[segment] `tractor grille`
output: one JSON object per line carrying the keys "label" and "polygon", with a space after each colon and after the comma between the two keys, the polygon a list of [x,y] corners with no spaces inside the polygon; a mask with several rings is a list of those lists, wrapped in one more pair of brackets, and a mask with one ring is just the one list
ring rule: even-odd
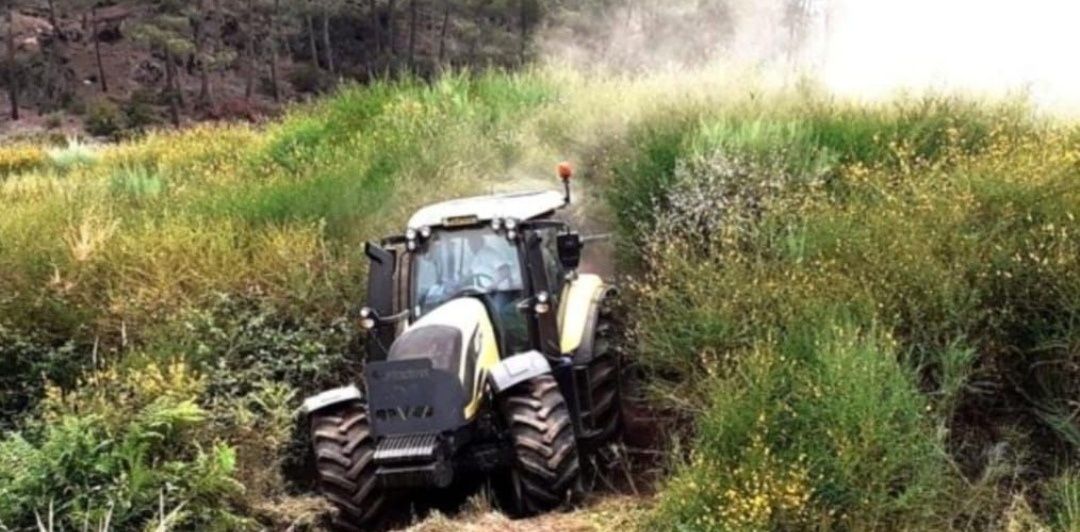
{"label": "tractor grille", "polygon": [[376,463],[380,465],[389,465],[432,462],[436,460],[439,446],[438,436],[433,434],[392,436],[383,439],[377,446],[374,458]]}
{"label": "tractor grille", "polygon": [[388,489],[432,487],[446,488],[453,480],[453,470],[447,458],[443,443],[436,434],[414,435],[393,436],[385,438],[377,445],[374,459],[377,466],[377,476],[382,486]]}

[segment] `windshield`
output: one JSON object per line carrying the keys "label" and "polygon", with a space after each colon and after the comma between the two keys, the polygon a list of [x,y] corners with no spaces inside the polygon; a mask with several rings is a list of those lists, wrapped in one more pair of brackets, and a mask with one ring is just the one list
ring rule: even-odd
{"label": "windshield", "polygon": [[427,241],[423,251],[415,255],[413,261],[413,288],[412,299],[415,317],[420,317],[446,302],[463,295],[520,294],[523,288],[520,263],[516,247],[505,236],[495,233],[489,229],[483,228],[446,232],[437,232]]}

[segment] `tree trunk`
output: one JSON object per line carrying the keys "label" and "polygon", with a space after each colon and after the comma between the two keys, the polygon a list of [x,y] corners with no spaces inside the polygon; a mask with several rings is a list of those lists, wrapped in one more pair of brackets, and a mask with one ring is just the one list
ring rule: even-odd
{"label": "tree trunk", "polygon": [[271,89],[273,98],[275,102],[280,102],[280,96],[278,74],[278,40],[276,19],[280,8],[280,0],[275,0],[274,7],[274,12],[271,14],[269,23],[271,55],[270,61],[271,79]]}
{"label": "tree trunk", "polygon": [[175,128],[180,126],[180,102],[176,69],[174,57],[170,47],[167,44],[164,48],[166,65],[165,64],[166,74],[167,98],[169,105],[170,119]]}
{"label": "tree trunk", "polygon": [[201,109],[208,109],[212,103],[212,99],[210,87],[210,78],[206,55],[205,29],[204,24],[206,20],[206,7],[204,2],[200,2],[198,13],[191,17],[191,21],[196,58],[200,79],[200,91],[197,102],[197,106]]}
{"label": "tree trunk", "polygon": [[442,68],[445,62],[448,30],[450,16],[451,0],[444,0],[444,7],[439,47],[438,58],[440,68]]}
{"label": "tree trunk", "polygon": [[257,55],[256,42],[254,36],[249,36],[246,51],[248,55],[247,60],[247,78],[245,81],[245,99],[250,100],[254,95],[256,83],[259,73],[257,63]]}
{"label": "tree trunk", "polygon": [[388,9],[389,41],[389,51],[392,56],[397,56],[397,19],[396,0],[389,0],[387,9]]}
{"label": "tree trunk", "polygon": [[247,28],[246,42],[245,46],[247,78],[245,82],[245,99],[249,100],[254,96],[255,83],[258,76],[258,70],[257,63],[258,59],[256,47],[254,7],[254,0],[247,0],[247,12],[246,16]]}
{"label": "tree trunk", "polygon": [[377,0],[370,0],[369,2],[372,28],[376,51],[381,53],[383,49],[383,41],[381,20],[379,16]]}
{"label": "tree trunk", "polygon": [[316,35],[313,18],[310,14],[305,14],[305,21],[307,28],[308,38],[310,50],[310,58],[311,62],[316,68],[320,67],[318,50],[316,40]]}
{"label": "tree trunk", "polygon": [[103,93],[109,92],[105,69],[104,66],[102,56],[96,7],[92,7],[91,16],[92,20],[91,25],[91,30],[93,34],[94,50],[100,86]]}
{"label": "tree trunk", "polygon": [[16,121],[20,120],[19,104],[19,74],[17,71],[17,65],[15,43],[15,10],[14,6],[10,6],[8,10],[8,33],[7,37],[8,59],[8,85],[10,108],[10,115],[12,120]]}
{"label": "tree trunk", "polygon": [[483,26],[482,8],[481,4],[477,4],[474,9],[473,17],[476,30],[473,37],[470,42],[470,46],[468,54],[468,64],[473,67],[477,62],[477,54],[481,40],[483,36],[484,24]]}
{"label": "tree trunk", "polygon": [[53,26],[53,34],[63,41],[65,38],[60,28],[55,4],[55,0],[48,0],[47,6],[48,8],[50,24]]}
{"label": "tree trunk", "polygon": [[409,12],[408,31],[408,65],[410,69],[416,70],[416,27],[419,16],[417,9],[416,0],[409,0],[408,5]]}
{"label": "tree trunk", "polygon": [[526,2],[529,0],[519,0],[519,22],[520,38],[519,59],[519,63],[523,65],[525,63],[528,43],[528,28],[527,11]]}
{"label": "tree trunk", "polygon": [[324,12],[322,18],[322,31],[323,45],[325,56],[325,61],[327,69],[330,73],[335,73],[335,66],[333,49],[330,30],[329,14]]}

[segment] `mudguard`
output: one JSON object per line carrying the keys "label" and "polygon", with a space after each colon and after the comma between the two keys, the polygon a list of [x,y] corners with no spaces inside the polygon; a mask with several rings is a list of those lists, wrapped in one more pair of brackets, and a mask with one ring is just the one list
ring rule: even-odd
{"label": "mudguard", "polygon": [[605,299],[609,297],[615,292],[615,288],[604,284],[599,276],[585,274],[580,276],[565,288],[559,311],[560,330],[562,331],[561,348],[564,355],[572,356],[575,365],[588,363],[593,356],[592,348],[595,330],[598,324],[601,307]]}
{"label": "mudguard", "polygon": [[315,412],[340,404],[353,401],[357,401],[362,399],[362,395],[358,388],[354,385],[329,390],[308,398],[304,400],[302,408],[304,413],[309,415]]}

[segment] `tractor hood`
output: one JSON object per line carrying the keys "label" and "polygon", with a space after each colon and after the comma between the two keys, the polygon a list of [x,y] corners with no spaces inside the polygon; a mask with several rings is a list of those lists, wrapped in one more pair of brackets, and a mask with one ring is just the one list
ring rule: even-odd
{"label": "tractor hood", "polygon": [[399,360],[423,358],[431,359],[435,368],[459,374],[463,352],[469,348],[469,344],[480,331],[480,322],[488,316],[482,303],[472,298],[463,298],[448,302],[428,314],[408,328],[392,345],[388,360]]}
{"label": "tractor hood", "polygon": [[429,360],[433,369],[457,376],[466,397],[466,404],[461,404],[466,418],[471,418],[478,408],[486,371],[500,361],[492,324],[485,305],[475,298],[466,297],[445,303],[408,328],[393,344],[389,352],[388,361]]}

